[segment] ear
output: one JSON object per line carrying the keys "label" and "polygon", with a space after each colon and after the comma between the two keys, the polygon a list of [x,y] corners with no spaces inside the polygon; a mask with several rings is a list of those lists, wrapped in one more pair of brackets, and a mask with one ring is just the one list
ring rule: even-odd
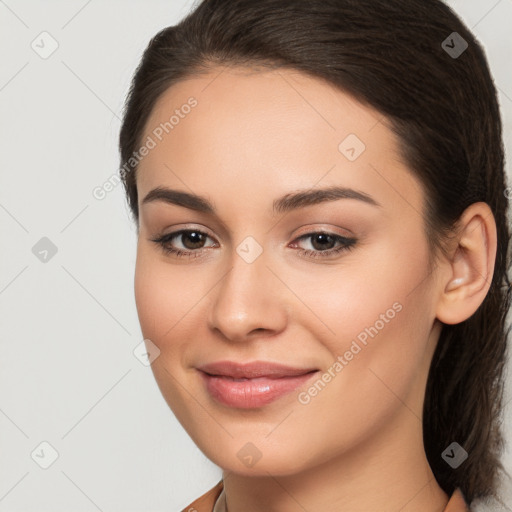
{"label": "ear", "polygon": [[483,202],[478,202],[471,205],[466,209],[459,220],[458,225],[459,229],[457,237],[452,242],[449,257],[440,262],[441,292],[437,307],[436,316],[440,321],[446,324],[457,324],[469,318],[478,308],[486,297],[492,281],[497,248],[497,231],[494,216],[488,204]]}

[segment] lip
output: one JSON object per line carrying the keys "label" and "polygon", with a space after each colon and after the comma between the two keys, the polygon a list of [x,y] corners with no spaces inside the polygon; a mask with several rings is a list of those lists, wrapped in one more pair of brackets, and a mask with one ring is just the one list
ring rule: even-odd
{"label": "lip", "polygon": [[268,404],[291,392],[303,384],[320,370],[313,368],[297,368],[274,363],[258,361],[244,364],[228,361],[222,361],[197,367],[211,397],[224,405],[244,409],[257,408]]}

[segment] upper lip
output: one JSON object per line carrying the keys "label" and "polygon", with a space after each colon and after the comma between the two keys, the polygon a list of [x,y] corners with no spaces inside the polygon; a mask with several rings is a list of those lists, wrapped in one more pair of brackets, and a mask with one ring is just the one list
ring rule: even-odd
{"label": "upper lip", "polygon": [[239,378],[255,378],[262,377],[277,378],[303,375],[318,370],[315,368],[298,368],[270,362],[260,361],[251,362],[242,364],[231,361],[220,361],[203,365],[197,368],[199,370],[210,375],[231,377],[236,379]]}

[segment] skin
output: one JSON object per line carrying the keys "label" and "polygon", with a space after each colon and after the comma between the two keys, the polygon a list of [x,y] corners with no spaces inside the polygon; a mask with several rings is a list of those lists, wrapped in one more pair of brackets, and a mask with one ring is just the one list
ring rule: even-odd
{"label": "skin", "polygon": [[[381,115],[326,83],[293,70],[262,71],[237,68],[212,68],[209,72],[175,84],[162,95],[151,114],[142,141],[193,95],[199,104],[140,162],[137,179],[140,219],[135,278],[135,296],[142,333],[161,350],[151,366],[161,392],[183,427],[206,456],[222,468],[229,512],[293,512],[307,510],[441,512],[450,498],[438,485],[425,456],[422,435],[422,409],[429,366],[443,323],[458,323],[469,317],[483,301],[490,285],[496,249],[496,228],[490,208],[484,203],[473,204],[461,218],[459,234],[431,269],[423,219],[424,189],[400,156],[398,142]],[[207,393],[196,367],[209,362],[229,359],[239,362],[262,360],[327,371],[364,329],[371,326],[397,302],[403,307],[307,405],[298,402],[298,392],[307,390],[313,382],[262,408],[244,410],[221,405]],[[272,200],[288,193],[333,185],[348,187],[371,196],[380,206],[349,198],[315,204],[283,214],[272,212]],[[214,215],[159,201],[141,203],[148,192],[159,185],[207,197],[217,209]],[[301,235],[321,230],[357,239],[353,248],[323,259],[301,254],[300,248],[321,251],[311,238],[297,240]],[[203,249],[188,238],[174,237],[173,247],[203,253],[197,258],[176,258],[150,239],[185,228],[207,232]],[[354,162],[347,159],[337,147],[350,134],[356,134],[367,148]],[[235,250],[248,235],[255,239],[264,252],[249,264]],[[251,468],[242,462],[236,453],[250,441],[262,456]]]}

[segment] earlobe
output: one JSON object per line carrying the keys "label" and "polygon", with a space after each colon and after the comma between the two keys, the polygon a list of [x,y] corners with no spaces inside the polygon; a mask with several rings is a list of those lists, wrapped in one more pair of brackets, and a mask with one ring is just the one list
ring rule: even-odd
{"label": "earlobe", "polygon": [[440,282],[441,292],[437,308],[436,317],[442,322],[448,324],[456,324],[462,322],[471,316],[478,308],[486,297],[492,281],[497,247],[497,240],[495,219],[490,208],[486,203],[478,202],[469,206],[460,218],[458,235],[455,241],[455,249],[451,251],[451,256],[440,264],[443,268],[444,279]]}

